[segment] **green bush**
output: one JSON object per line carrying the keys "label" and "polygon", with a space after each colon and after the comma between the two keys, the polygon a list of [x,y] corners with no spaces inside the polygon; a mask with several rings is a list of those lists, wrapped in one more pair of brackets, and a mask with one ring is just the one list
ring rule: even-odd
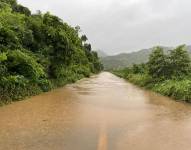
{"label": "green bush", "polygon": [[36,84],[31,82],[22,76],[16,75],[18,76],[10,76],[1,78],[0,83],[0,99],[1,103],[10,103],[12,101],[19,100],[25,97],[38,94],[42,92],[41,88]]}
{"label": "green bush", "polygon": [[22,75],[33,80],[36,80],[42,77],[45,77],[45,73],[43,69],[45,69],[38,63],[37,63],[35,59],[25,53],[24,53],[19,50],[13,50],[15,51],[10,51],[7,56],[8,70],[13,73],[17,74]]}
{"label": "green bush", "polygon": [[78,74],[81,75],[85,77],[89,77],[91,72],[89,67],[88,66],[80,65],[74,65],[70,67],[72,68],[70,69],[74,72],[76,73],[74,74]]}
{"label": "green bush", "polygon": [[191,102],[191,80],[184,79],[186,80],[179,80],[181,81],[173,80],[167,80],[161,83],[159,83],[155,84],[153,88],[151,89],[163,95],[171,97],[175,99],[180,100]]}
{"label": "green bush", "polygon": [[53,87],[52,83],[47,79],[40,79],[36,81],[36,82],[39,86],[43,92],[47,92],[51,90]]}

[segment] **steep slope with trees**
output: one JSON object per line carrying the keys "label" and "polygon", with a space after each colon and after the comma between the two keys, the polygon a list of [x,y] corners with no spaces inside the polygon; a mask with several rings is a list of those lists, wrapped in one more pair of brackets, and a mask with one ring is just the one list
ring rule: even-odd
{"label": "steep slope with trees", "polygon": [[79,36],[80,27],[78,26],[74,28],[63,22],[60,18],[49,13],[42,14],[40,11],[36,14],[32,14],[29,9],[19,4],[14,0],[1,0],[0,3],[0,103],[8,103],[12,101],[21,99],[27,96],[35,95],[44,91],[48,91],[53,88],[72,82],[84,77],[88,77],[92,73],[96,73],[100,71],[102,67],[96,52],[92,51],[90,44],[86,43],[87,39],[86,35]]}

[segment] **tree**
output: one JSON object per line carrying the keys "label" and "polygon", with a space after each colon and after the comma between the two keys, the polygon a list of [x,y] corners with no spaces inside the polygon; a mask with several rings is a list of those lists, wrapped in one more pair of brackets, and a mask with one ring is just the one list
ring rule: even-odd
{"label": "tree", "polygon": [[86,35],[82,35],[81,38],[82,42],[84,42],[85,43],[88,39]]}
{"label": "tree", "polygon": [[10,7],[7,3],[1,2],[0,3],[0,9],[1,11],[6,9],[10,9]]}
{"label": "tree", "polygon": [[81,30],[80,26],[76,26],[75,29],[75,30],[77,33],[81,32]]}
{"label": "tree", "polygon": [[50,12],[48,12],[44,14],[43,17],[43,23],[48,26],[55,27],[53,28],[58,28],[63,26],[63,22],[62,19],[61,19],[58,17],[50,14]]}
{"label": "tree", "polygon": [[190,65],[191,61],[188,53],[186,49],[185,45],[180,45],[182,46],[179,46],[175,49],[170,52],[170,60],[172,72],[172,75],[179,78],[181,77],[189,74],[191,70],[191,66]]}
{"label": "tree", "polygon": [[12,6],[17,5],[17,4],[16,0],[2,0],[0,1],[8,4]]}
{"label": "tree", "polygon": [[147,68],[146,69],[146,64],[142,63],[143,64],[133,64],[132,68],[131,68],[133,73],[138,74],[138,73],[142,74],[146,72]]}
{"label": "tree", "polygon": [[91,44],[89,44],[85,43],[84,46],[85,50],[89,52],[90,52],[92,48],[91,49]]}
{"label": "tree", "polygon": [[26,16],[30,16],[31,14],[31,12],[28,8],[21,5],[17,5],[19,4],[15,5],[12,7],[14,12],[21,13],[21,14],[25,14]]}
{"label": "tree", "polygon": [[45,77],[45,73],[43,67],[36,61],[34,57],[30,56],[27,54],[19,50],[13,50],[15,51],[10,51],[7,55],[7,64],[9,72],[11,72],[13,74],[17,74],[22,75],[27,78],[34,80],[36,80],[42,77]]}
{"label": "tree", "polygon": [[154,78],[165,79],[170,78],[169,58],[164,53],[163,48],[159,47],[155,47],[157,48],[154,48],[154,50],[151,54],[149,58],[148,65],[148,73]]}

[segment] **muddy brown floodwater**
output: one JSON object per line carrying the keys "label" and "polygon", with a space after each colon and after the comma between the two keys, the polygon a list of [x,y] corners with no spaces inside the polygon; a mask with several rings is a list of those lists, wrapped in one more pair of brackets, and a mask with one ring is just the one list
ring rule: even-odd
{"label": "muddy brown floodwater", "polygon": [[54,91],[30,98],[29,100],[17,102],[0,108],[0,150],[191,150],[191,106],[188,104],[179,103],[159,95],[141,89],[134,86],[126,81],[106,72],[104,72],[87,79],[82,80],[76,83]]}

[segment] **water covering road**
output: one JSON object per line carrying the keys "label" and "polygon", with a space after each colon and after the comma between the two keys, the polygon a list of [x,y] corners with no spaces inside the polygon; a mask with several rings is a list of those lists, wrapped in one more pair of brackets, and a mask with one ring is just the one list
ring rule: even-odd
{"label": "water covering road", "polygon": [[84,79],[76,83],[54,91],[30,98],[29,100],[15,103],[0,108],[0,150],[191,150],[191,106],[188,104],[179,103],[159,95],[139,89],[126,81],[106,72],[104,72],[88,79]]}

